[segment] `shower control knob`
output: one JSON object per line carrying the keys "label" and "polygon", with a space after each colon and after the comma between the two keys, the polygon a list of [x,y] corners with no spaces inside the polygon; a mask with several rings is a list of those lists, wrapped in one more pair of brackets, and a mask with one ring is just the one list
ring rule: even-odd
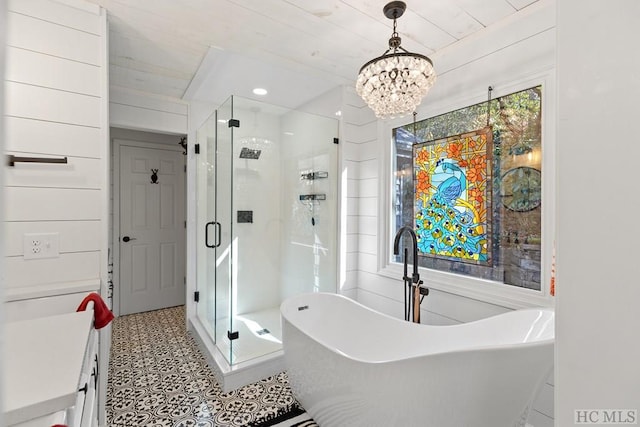
{"label": "shower control knob", "polygon": [[128,236],[124,236],[122,239],[123,242],[128,242],[132,240],[136,240],[136,238],[132,238]]}

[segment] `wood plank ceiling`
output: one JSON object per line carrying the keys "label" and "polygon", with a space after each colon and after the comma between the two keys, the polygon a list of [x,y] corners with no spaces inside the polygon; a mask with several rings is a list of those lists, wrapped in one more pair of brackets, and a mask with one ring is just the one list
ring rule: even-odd
{"label": "wood plank ceiling", "polygon": [[[272,75],[280,70],[312,80],[306,83],[321,91],[339,84],[353,84],[358,71],[364,62],[383,53],[392,30],[392,21],[383,16],[382,9],[388,0],[87,0],[108,10],[110,37],[110,86],[175,98],[202,98],[190,86],[202,64],[227,61],[229,74],[219,73],[220,80],[232,78],[236,80],[256,74],[256,70],[244,74],[238,71],[252,64],[269,64]],[[407,0],[407,13],[398,20],[398,30],[403,41],[402,46],[410,51],[429,55],[507,17],[538,0]],[[206,101],[218,102],[233,85],[217,84],[215,91],[211,85],[208,90],[221,92],[204,96]],[[233,63],[232,58],[243,58],[245,62]]]}

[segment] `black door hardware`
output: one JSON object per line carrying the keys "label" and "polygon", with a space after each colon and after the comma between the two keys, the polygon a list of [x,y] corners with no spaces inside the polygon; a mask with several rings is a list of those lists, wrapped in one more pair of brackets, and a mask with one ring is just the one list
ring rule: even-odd
{"label": "black door hardware", "polygon": [[[211,248],[215,248],[220,246],[221,242],[221,224],[218,222],[208,222],[205,226],[205,243],[206,247]],[[210,226],[215,224],[216,228],[216,242],[212,244],[209,243],[209,226]]]}

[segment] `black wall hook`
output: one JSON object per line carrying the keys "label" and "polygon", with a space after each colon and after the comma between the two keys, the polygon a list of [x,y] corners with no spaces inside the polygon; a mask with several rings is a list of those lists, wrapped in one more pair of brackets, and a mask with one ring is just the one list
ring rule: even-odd
{"label": "black wall hook", "polygon": [[152,174],[151,177],[151,183],[154,184],[158,184],[158,177],[157,172],[158,174],[159,169],[151,169]]}

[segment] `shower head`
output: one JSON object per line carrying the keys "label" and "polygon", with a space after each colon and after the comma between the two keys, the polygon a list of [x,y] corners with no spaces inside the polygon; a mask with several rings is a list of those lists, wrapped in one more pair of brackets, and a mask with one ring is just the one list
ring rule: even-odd
{"label": "shower head", "polygon": [[261,150],[256,149],[252,149],[245,147],[244,146],[241,150],[239,158],[244,159],[259,159],[261,152]]}

